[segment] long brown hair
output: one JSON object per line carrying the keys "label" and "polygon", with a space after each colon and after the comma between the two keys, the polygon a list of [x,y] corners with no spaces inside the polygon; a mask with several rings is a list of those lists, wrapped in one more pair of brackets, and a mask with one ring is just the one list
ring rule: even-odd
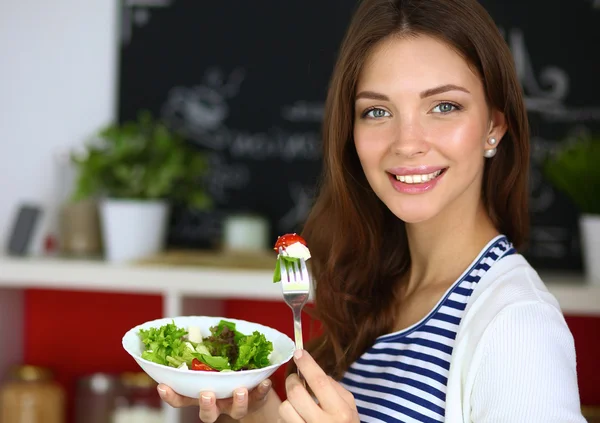
{"label": "long brown hair", "polygon": [[366,57],[375,45],[388,37],[424,34],[440,39],[457,51],[478,73],[482,81],[489,106],[504,113],[508,129],[495,157],[487,161],[484,176],[482,197],[492,221],[500,232],[507,235],[517,248],[524,243],[528,227],[528,184],[529,144],[528,123],[520,86],[510,51],[491,18],[477,0],[363,0],[357,8],[341,47],[328,92],[323,125],[323,173],[318,197],[302,232],[312,252],[311,269],[316,282],[315,313],[321,324],[322,334],[310,342],[307,348],[328,374],[339,379],[349,366],[374,342],[375,338],[392,330],[396,314],[396,283],[409,268],[410,262],[404,223],[394,216],[372,191],[361,168],[353,140],[354,99],[357,82]]}

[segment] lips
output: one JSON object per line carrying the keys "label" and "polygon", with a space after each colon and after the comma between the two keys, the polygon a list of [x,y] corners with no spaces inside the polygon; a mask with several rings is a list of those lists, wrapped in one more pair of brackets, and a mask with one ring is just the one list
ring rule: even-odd
{"label": "lips", "polygon": [[433,189],[439,181],[446,173],[447,167],[421,166],[423,167],[403,168],[395,168],[387,171],[391,183],[394,189],[399,192],[407,194],[418,194],[427,192]]}
{"label": "lips", "polygon": [[409,184],[416,184],[428,182],[440,176],[447,168],[438,166],[421,166],[419,167],[414,167],[410,168],[402,167],[390,169],[386,171],[398,181]]}

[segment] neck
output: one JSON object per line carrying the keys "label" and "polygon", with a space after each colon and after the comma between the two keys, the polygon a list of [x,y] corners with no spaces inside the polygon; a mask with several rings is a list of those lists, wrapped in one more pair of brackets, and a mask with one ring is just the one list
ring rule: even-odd
{"label": "neck", "polygon": [[499,234],[488,215],[481,201],[476,206],[469,208],[456,208],[452,211],[448,210],[431,220],[426,222],[406,225],[407,235],[411,261],[411,270],[406,288],[408,292],[427,286],[435,284],[450,284],[454,282],[480,252],[483,247],[492,239]]}

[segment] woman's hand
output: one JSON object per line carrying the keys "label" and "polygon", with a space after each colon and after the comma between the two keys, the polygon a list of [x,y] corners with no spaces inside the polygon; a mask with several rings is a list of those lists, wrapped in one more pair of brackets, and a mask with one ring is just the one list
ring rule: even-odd
{"label": "woman's hand", "polygon": [[157,387],[159,394],[163,400],[173,407],[178,408],[196,405],[200,406],[199,416],[200,420],[205,423],[212,423],[216,421],[221,414],[226,414],[236,420],[241,419],[247,415],[256,411],[264,405],[271,389],[271,381],[267,379],[260,384],[250,392],[245,389],[240,389],[236,390],[231,398],[217,400],[213,392],[202,392],[199,399],[190,398],[179,395],[167,386],[162,384]]}
{"label": "woman's hand", "polygon": [[353,395],[325,373],[306,351],[300,350],[295,353],[294,358],[298,368],[315,395],[319,403],[315,402],[296,374],[290,375],[286,381],[287,400],[282,403],[279,408],[280,421],[287,423],[358,423],[360,420]]}

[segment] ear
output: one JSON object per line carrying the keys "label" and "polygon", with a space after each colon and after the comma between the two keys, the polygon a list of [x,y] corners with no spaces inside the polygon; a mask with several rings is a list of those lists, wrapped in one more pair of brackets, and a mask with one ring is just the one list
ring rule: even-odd
{"label": "ear", "polygon": [[492,109],[490,115],[490,124],[487,139],[494,138],[497,140],[496,148],[499,145],[507,131],[507,126],[505,114],[496,109]]}

